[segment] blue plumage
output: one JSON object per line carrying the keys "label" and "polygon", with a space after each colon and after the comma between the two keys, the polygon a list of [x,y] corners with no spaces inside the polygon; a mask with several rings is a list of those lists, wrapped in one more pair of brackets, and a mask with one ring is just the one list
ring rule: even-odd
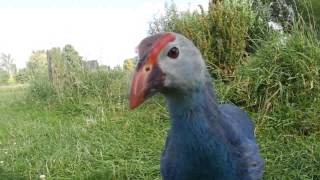
{"label": "blue plumage", "polygon": [[160,171],[164,180],[256,180],[262,178],[263,166],[263,162],[260,157],[258,148],[255,141],[253,124],[245,112],[236,106],[229,104],[218,105],[217,101],[211,81],[211,77],[208,73],[200,52],[191,41],[179,34],[175,33],[161,33],[146,38],[138,45],[139,58],[140,58],[132,81],[130,93],[130,107],[133,109],[140,105],[147,98],[158,92],[162,93],[166,98],[171,121],[171,127],[169,131],[161,159]]}
{"label": "blue plumage", "polygon": [[252,123],[244,111],[233,105],[228,104],[218,105],[211,87],[211,83],[207,83],[207,86],[197,88],[182,92],[165,92],[167,98],[171,121],[171,128],[168,135],[161,161],[161,174],[165,180],[178,179],[209,179],[257,179],[261,178],[262,174],[263,163],[259,155],[259,152],[255,142]]}

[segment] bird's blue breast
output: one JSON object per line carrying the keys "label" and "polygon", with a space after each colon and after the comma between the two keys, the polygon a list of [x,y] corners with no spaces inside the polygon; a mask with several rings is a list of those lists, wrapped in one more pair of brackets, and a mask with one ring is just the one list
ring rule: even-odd
{"label": "bird's blue breast", "polygon": [[228,150],[224,144],[223,138],[217,134],[218,131],[207,120],[206,114],[201,109],[203,108],[197,108],[187,111],[181,107],[171,107],[171,111],[175,112],[171,114],[172,122],[172,128],[169,133],[164,151],[161,160],[161,173],[164,179],[168,180],[175,179],[235,179],[235,173],[232,162],[229,156]]}
{"label": "bird's blue breast", "polygon": [[209,85],[207,88],[197,89],[190,91],[184,95],[178,94],[167,96],[168,106],[171,119],[171,128],[168,134],[165,147],[161,159],[161,174],[164,180],[180,180],[197,179],[209,180],[213,179],[218,180],[229,180],[227,179],[238,180],[242,179],[255,180],[262,177],[263,162],[260,157],[253,133],[253,126],[245,112],[235,106],[229,105],[218,105]]}

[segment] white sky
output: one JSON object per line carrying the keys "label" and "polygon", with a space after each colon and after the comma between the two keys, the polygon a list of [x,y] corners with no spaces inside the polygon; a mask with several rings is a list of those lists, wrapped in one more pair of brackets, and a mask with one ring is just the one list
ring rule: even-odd
{"label": "white sky", "polygon": [[[0,53],[11,54],[19,68],[23,68],[30,55],[33,50],[49,49],[53,47],[62,47],[66,44],[71,44],[84,58],[89,60],[96,59],[102,64],[113,66],[118,64],[122,65],[123,60],[135,56],[135,48],[142,38],[147,37],[148,24],[152,19],[154,14],[158,14],[163,12],[165,0],[159,1],[151,1],[141,0],[136,2],[119,0],[115,3],[110,2],[102,4],[96,3],[100,0],[83,1],[77,4],[78,1],[73,0],[74,4],[70,3],[65,6],[61,6],[65,2],[61,1],[59,5],[45,4],[39,5],[38,0],[33,0],[34,5],[30,4],[19,4],[19,1],[7,0],[9,2],[0,4],[0,20],[1,24],[0,33]],[[199,3],[207,8],[208,0],[177,0],[176,3],[179,9],[196,8]]]}

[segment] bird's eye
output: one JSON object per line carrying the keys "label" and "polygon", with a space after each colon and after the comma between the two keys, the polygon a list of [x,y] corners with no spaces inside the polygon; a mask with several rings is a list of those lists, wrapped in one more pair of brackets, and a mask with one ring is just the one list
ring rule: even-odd
{"label": "bird's eye", "polygon": [[176,47],[174,47],[170,49],[167,55],[169,57],[175,59],[179,56],[179,49]]}

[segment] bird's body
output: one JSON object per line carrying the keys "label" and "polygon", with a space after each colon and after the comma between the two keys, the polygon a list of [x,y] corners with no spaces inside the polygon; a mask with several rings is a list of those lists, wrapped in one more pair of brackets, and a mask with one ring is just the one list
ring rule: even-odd
{"label": "bird's body", "polygon": [[258,149],[255,143],[252,124],[245,112],[235,106],[228,104],[218,105],[211,88],[206,87],[200,88],[199,89],[189,90],[185,94],[181,93],[167,97],[171,121],[171,128],[169,132],[161,159],[161,173],[164,179],[205,179],[221,179],[225,180],[230,179],[259,179],[262,174],[262,162],[259,156]]}
{"label": "bird's body", "polygon": [[[199,52],[190,41],[180,35],[170,33],[164,38],[165,35],[152,36],[143,41],[139,46],[148,49],[148,52],[140,51],[140,55],[146,54],[161,45],[162,49],[158,50],[157,55],[158,60],[156,64],[148,65],[147,62],[140,61],[131,89],[131,93],[130,106],[134,108],[138,104],[143,102],[143,97],[148,97],[157,90],[166,96],[171,121],[171,125],[161,158],[161,175],[164,180],[209,180],[213,179],[222,180],[252,180],[260,179],[262,176],[263,162],[259,155],[259,152],[255,140],[252,123],[245,112],[236,106],[228,104],[218,105],[211,81],[201,56]],[[175,55],[178,48],[187,55]],[[142,92],[148,92],[142,97],[138,94]],[[146,86],[141,84],[143,80],[147,84],[153,84]],[[145,43],[152,38],[156,39],[149,43]],[[154,68],[148,69],[143,69],[150,66]],[[148,75],[142,75],[138,73],[143,73]],[[176,38],[171,38],[174,34]],[[174,47],[175,52],[171,52]],[[169,58],[165,57],[166,54]]]}

